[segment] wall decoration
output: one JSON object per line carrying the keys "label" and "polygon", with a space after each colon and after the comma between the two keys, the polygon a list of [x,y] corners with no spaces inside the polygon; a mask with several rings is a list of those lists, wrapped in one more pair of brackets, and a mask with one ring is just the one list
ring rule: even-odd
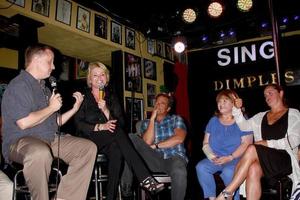
{"label": "wall decoration", "polygon": [[156,54],[159,56],[164,57],[164,49],[163,42],[161,41],[156,41]]}
{"label": "wall decoration", "polygon": [[142,93],[142,85],[141,66],[141,58],[137,56],[127,53],[125,53],[125,90],[137,92]]}
{"label": "wall decoration", "polygon": [[131,127],[133,132],[135,132],[135,126],[136,122],[137,122],[144,119],[143,113],[144,109],[143,104],[143,99],[136,98],[126,97],[125,103],[126,109],[126,115],[127,125],[128,123]]}
{"label": "wall decoration", "polygon": [[135,49],[135,31],[126,27],[125,28],[125,46],[132,49]]}
{"label": "wall decoration", "polygon": [[156,66],[156,62],[146,59],[144,59],[144,78],[155,80],[157,80]]}
{"label": "wall decoration", "polygon": [[102,38],[107,39],[107,18],[104,17],[99,15],[95,14],[95,35]]}
{"label": "wall decoration", "polygon": [[165,57],[169,60],[173,61],[174,59],[173,52],[170,44],[165,43]]}
{"label": "wall decoration", "polygon": [[119,44],[122,44],[122,28],[121,24],[118,23],[114,21],[111,21],[111,41]]}
{"label": "wall decoration", "polygon": [[77,18],[77,22],[76,27],[78,29],[89,33],[90,31],[90,11],[87,10],[82,7],[78,6]]}
{"label": "wall decoration", "polygon": [[71,15],[72,5],[71,1],[65,0],[57,0],[56,11],[56,20],[65,24],[70,25],[71,23]]}
{"label": "wall decoration", "polygon": [[154,54],[156,53],[155,48],[156,50],[155,45],[155,40],[153,39],[149,39],[148,37],[147,42],[147,49],[148,53],[153,55]]}
{"label": "wall decoration", "polygon": [[155,103],[156,91],[156,85],[147,83],[147,106],[150,107],[154,107]]}
{"label": "wall decoration", "polygon": [[80,79],[88,77],[87,76],[89,62],[79,59],[76,59],[76,63],[75,70],[76,68],[75,74],[76,72],[75,77],[76,79]]}
{"label": "wall decoration", "polygon": [[48,17],[49,16],[49,12],[50,0],[33,0],[32,3],[32,11],[34,12]]}
{"label": "wall decoration", "polygon": [[6,0],[9,2],[15,5],[22,6],[20,7],[25,7],[25,0]]}
{"label": "wall decoration", "polygon": [[62,60],[60,65],[61,69],[61,73],[59,75],[59,80],[68,81],[70,76],[70,70],[73,69],[72,65],[74,65],[74,60],[72,59],[75,59],[67,56],[62,56]]}

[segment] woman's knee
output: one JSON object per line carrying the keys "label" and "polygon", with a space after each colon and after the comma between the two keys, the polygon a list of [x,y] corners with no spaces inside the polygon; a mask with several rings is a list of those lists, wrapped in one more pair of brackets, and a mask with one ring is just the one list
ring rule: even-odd
{"label": "woman's knee", "polygon": [[259,162],[254,162],[254,163],[250,165],[248,172],[248,176],[246,177],[251,178],[258,178],[260,179],[262,177],[263,173],[260,165]]}
{"label": "woman's knee", "polygon": [[255,145],[252,145],[252,144],[248,146],[245,152],[243,157],[246,159],[257,159],[257,154],[256,150]]}

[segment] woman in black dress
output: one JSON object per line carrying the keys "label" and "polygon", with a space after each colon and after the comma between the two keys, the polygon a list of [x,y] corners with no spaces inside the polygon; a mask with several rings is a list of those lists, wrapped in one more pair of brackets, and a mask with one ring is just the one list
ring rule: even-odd
{"label": "woman in black dress", "polygon": [[237,165],[232,182],[227,186],[217,198],[217,200],[227,199],[231,199],[234,191],[246,180],[246,193],[247,199],[255,200],[259,200],[261,196],[261,178],[264,177],[271,184],[279,178],[289,174],[293,181],[293,190],[300,179],[300,171],[298,163],[299,161],[297,156],[298,146],[300,143],[300,114],[298,110],[287,107],[284,100],[284,92],[280,86],[273,84],[266,86],[264,92],[265,100],[270,109],[269,111],[259,113],[248,120],[244,118],[241,111],[242,103],[242,99],[236,99],[235,102],[236,107],[233,111],[234,118],[242,131],[253,131],[255,143],[249,146],[241,159]]}
{"label": "woman in black dress", "polygon": [[115,95],[107,87],[109,80],[109,72],[105,65],[99,62],[89,64],[87,80],[87,84],[89,87],[85,94],[85,98],[79,110],[75,116],[75,123],[79,134],[84,136],[90,139],[98,146],[98,150],[106,155],[108,159],[108,186],[107,199],[111,200],[115,199],[119,182],[122,163],[124,158],[129,166],[132,168],[138,180],[143,188],[153,193],[161,191],[165,186],[156,182],[133,147],[127,135],[123,130],[124,125],[124,121],[122,109]]}

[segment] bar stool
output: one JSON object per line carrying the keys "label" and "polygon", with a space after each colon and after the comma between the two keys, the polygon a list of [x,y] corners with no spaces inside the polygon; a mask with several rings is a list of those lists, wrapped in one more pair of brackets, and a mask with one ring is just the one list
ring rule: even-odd
{"label": "bar stool", "polygon": [[[23,165],[19,164],[13,163],[12,167],[16,169],[18,169],[14,176],[13,181],[13,200],[17,200],[17,194],[20,193],[24,193],[26,199],[28,198],[32,199],[31,198],[30,192],[25,180],[23,173]],[[59,177],[58,184],[62,177],[62,172],[56,167],[52,167],[51,172],[49,177],[49,181],[48,185],[49,189],[49,195],[54,195],[57,189],[56,184],[56,178]]]}
{"label": "bar stool", "polygon": [[[106,196],[103,193],[103,184],[108,181],[108,176],[105,172],[104,174],[104,165],[106,165],[108,160],[105,154],[98,153],[97,156],[94,169],[94,177],[93,181],[95,185],[95,196],[96,200],[101,200],[105,199]],[[118,196],[119,200],[121,200],[121,189],[119,184],[118,191]]]}

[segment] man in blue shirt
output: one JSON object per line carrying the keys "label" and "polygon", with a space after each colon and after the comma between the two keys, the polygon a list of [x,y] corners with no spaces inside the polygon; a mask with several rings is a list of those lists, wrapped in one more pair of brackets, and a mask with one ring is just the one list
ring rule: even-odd
{"label": "man in blue shirt", "polygon": [[185,153],[184,142],[186,135],[186,127],[181,117],[177,115],[169,115],[173,102],[172,97],[166,94],[161,93],[156,96],[156,100],[153,112],[152,113],[150,119],[144,120],[141,125],[141,129],[142,137],[130,133],[130,137],[135,147],[147,164],[151,171],[156,172],[166,172],[171,178],[171,200],[183,200],[185,196],[187,181],[187,173],[186,166],[188,161]]}

